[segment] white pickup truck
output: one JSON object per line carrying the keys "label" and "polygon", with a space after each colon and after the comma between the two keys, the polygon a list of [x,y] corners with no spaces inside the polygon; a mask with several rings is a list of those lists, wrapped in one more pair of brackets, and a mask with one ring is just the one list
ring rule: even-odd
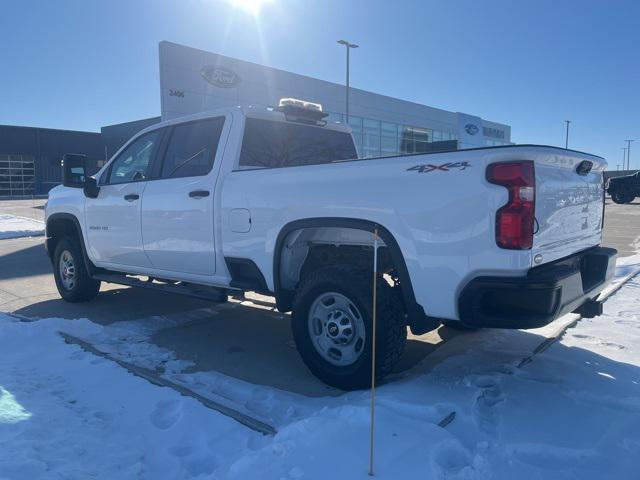
{"label": "white pickup truck", "polygon": [[541,326],[572,310],[591,317],[602,313],[598,295],[613,275],[617,251],[600,246],[604,211],[603,171],[607,163],[599,157],[556,147],[520,145],[358,160],[349,128],[325,123],[319,105],[287,100],[276,109],[230,108],[163,122],[139,132],[93,178],[85,174],[82,156],[66,155],[63,164],[64,184],[51,190],[46,208],[46,242],[60,296],[71,302],[89,301],[97,295],[102,281],[182,293],[220,301],[249,290],[274,296],[279,311],[292,311],[292,329],[299,352],[311,371],[326,383],[345,389],[368,387],[371,375],[373,262],[374,230],[379,233],[377,297],[377,376],[388,375],[403,352],[408,327],[418,335],[444,324],[463,327],[532,328]]}

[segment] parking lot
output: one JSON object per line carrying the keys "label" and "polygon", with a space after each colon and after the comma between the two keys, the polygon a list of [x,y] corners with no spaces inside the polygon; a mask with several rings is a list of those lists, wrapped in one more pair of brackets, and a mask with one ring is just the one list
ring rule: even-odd
{"label": "parking lot", "polygon": [[[103,283],[100,295],[91,303],[73,304],[62,301],[56,290],[49,261],[42,246],[43,237],[28,237],[0,241],[0,310],[29,318],[59,317],[68,319],[87,318],[97,324],[107,327],[134,321],[151,329],[150,343],[166,352],[173,359],[187,362],[190,373],[214,371],[253,384],[263,385],[311,397],[340,394],[340,392],[324,385],[309,373],[296,352],[290,329],[289,315],[276,312],[270,298],[255,296],[244,299],[233,299],[225,305],[215,305],[196,299]],[[631,255],[640,245],[640,200],[628,205],[616,205],[608,201],[605,222],[604,244],[618,249],[621,257]],[[460,333],[442,327],[436,332],[410,337],[405,353],[396,371],[395,378],[427,368],[425,358],[447,340]],[[43,200],[0,201],[0,212],[36,219],[43,219]],[[153,325],[160,323],[164,318],[163,328],[153,329]],[[120,336],[120,342],[126,342],[128,338]]]}
{"label": "parking lot", "polygon": [[604,245],[616,248],[620,257],[630,256],[640,250],[640,199],[634,200],[631,204],[617,205],[607,198],[605,214],[605,226],[603,238]]}

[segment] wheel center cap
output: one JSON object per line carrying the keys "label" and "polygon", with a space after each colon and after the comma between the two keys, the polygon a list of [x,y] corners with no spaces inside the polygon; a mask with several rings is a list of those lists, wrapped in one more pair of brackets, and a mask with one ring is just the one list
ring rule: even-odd
{"label": "wheel center cap", "polygon": [[327,329],[328,333],[333,337],[337,336],[339,332],[339,329],[336,323],[332,322],[328,324]]}

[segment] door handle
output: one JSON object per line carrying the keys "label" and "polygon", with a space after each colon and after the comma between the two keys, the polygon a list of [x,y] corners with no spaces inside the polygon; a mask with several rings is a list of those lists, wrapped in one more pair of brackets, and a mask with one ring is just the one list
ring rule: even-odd
{"label": "door handle", "polygon": [[202,198],[210,196],[210,192],[206,190],[197,190],[189,192],[189,197],[194,198]]}
{"label": "door handle", "polygon": [[137,200],[140,198],[138,194],[128,194],[124,196],[124,199],[130,202]]}

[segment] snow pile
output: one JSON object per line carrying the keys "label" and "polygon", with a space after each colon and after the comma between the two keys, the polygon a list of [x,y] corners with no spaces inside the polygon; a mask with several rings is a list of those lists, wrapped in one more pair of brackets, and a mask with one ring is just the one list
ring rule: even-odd
{"label": "snow pile", "polygon": [[20,237],[41,235],[44,234],[44,222],[24,217],[7,214],[0,214],[0,239],[18,238]]}
{"label": "snow pile", "polygon": [[[22,479],[55,478],[148,478],[159,479],[206,478],[316,479],[367,478],[369,411],[369,392],[354,392],[337,397],[313,399],[235,380],[213,372],[188,373],[189,363],[176,361],[171,353],[147,342],[155,329],[175,326],[179,320],[155,319],[159,324],[128,322],[102,327],[85,320],[48,319],[27,323],[0,314],[0,478]],[[583,319],[559,341],[524,365],[518,366],[546,338],[541,332],[486,330],[458,336],[441,347],[413,369],[378,389],[376,478],[531,479],[535,478],[636,479],[640,470],[640,278],[634,278],[606,302],[604,316],[591,320]],[[167,377],[204,392],[218,392],[250,412],[269,418],[279,430],[275,437],[265,437],[168,388],[155,386],[108,361],[63,342],[57,331],[70,332],[127,361],[163,371]],[[639,256],[622,264],[619,275],[631,272],[640,262]],[[454,418],[442,428],[443,418]]]}

